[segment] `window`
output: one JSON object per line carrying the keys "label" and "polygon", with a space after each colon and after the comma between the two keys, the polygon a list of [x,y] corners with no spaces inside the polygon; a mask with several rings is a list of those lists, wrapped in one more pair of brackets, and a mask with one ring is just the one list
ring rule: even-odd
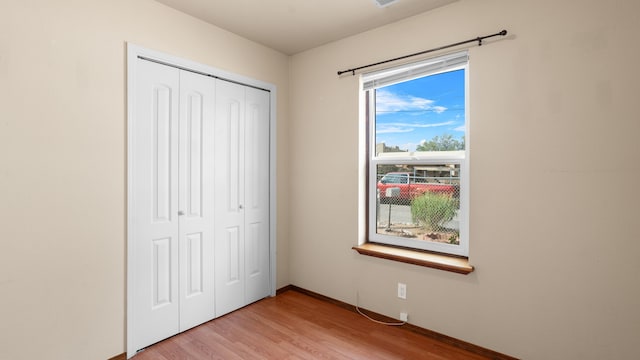
{"label": "window", "polygon": [[468,85],[468,57],[466,51],[362,75],[362,79],[366,102],[368,142],[367,146],[368,176],[368,241],[462,256],[468,256],[468,206],[469,148]]}

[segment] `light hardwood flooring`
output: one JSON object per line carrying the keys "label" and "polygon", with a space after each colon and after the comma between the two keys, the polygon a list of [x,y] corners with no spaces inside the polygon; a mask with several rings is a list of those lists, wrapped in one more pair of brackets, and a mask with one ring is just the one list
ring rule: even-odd
{"label": "light hardwood flooring", "polygon": [[489,359],[484,357],[405,329],[375,323],[354,312],[331,303],[296,291],[290,290],[271,298],[265,299],[151,346],[136,355],[133,360],[150,360],[253,359],[369,359],[373,360],[422,359]]}

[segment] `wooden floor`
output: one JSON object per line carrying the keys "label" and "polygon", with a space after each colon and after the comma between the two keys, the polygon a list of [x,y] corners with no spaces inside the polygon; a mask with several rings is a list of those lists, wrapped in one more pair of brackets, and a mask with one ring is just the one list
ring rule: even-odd
{"label": "wooden floor", "polygon": [[287,291],[275,297],[265,299],[149,347],[135,356],[133,360],[218,359],[373,359],[488,359],[419,334],[396,327],[377,324],[354,312],[296,291]]}

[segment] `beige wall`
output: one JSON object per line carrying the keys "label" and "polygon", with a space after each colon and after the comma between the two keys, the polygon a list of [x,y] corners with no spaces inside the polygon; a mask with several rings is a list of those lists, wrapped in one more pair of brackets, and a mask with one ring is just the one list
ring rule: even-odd
{"label": "beige wall", "polygon": [[[0,359],[107,359],[125,350],[126,178],[126,41],[277,85],[278,95],[278,152],[287,153],[288,91],[289,57],[172,10],[150,0],[1,0],[0,8]],[[287,223],[286,192],[288,176],[279,176],[280,197],[278,208],[280,219],[278,230],[278,287],[289,284],[287,264]],[[278,164],[278,175],[287,173],[286,160]]]}
{"label": "beige wall", "polygon": [[[640,336],[640,284],[638,280],[640,244],[635,226],[638,215],[640,172],[640,122],[634,109],[640,89],[639,57],[640,3],[636,1],[462,0],[447,7],[293,56],[291,74],[290,187],[290,277],[292,284],[354,304],[358,293],[361,306],[394,317],[406,309],[411,323],[511,355],[528,359],[628,359],[637,357],[637,340]],[[358,240],[359,133],[357,77],[337,77],[335,71],[503,30],[513,34],[505,39],[470,49],[471,175],[471,220],[470,261],[478,270],[467,276],[357,255],[351,248]],[[407,301],[395,297],[397,281],[408,284]]]}

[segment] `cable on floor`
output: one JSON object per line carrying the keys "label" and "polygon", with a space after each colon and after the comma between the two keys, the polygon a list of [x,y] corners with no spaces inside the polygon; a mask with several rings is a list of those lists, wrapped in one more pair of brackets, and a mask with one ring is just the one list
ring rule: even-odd
{"label": "cable on floor", "polygon": [[358,313],[369,320],[376,323],[389,326],[401,326],[406,324],[407,322],[406,321],[400,322],[385,322],[374,319],[370,317],[361,311],[359,307],[359,294],[357,291],[356,296],[356,303],[355,308]]}

